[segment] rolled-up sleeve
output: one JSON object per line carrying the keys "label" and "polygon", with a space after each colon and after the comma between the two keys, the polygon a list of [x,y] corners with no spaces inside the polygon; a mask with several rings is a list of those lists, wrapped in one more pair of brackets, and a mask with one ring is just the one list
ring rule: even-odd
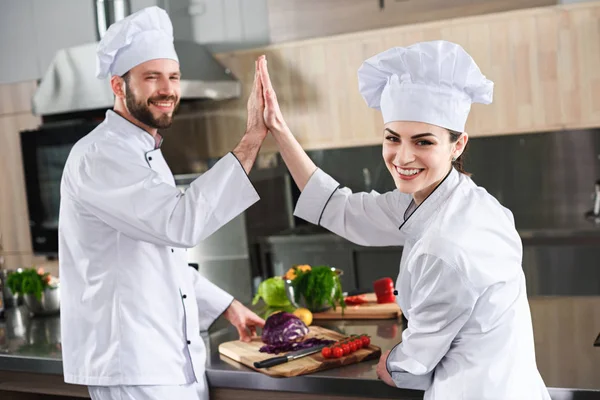
{"label": "rolled-up sleeve", "polygon": [[396,190],[382,194],[375,192],[354,194],[347,188],[342,188],[336,180],[318,168],[310,179],[302,192],[295,209],[294,215],[314,224],[322,226],[334,233],[360,245],[373,246],[398,246],[404,244],[405,236],[399,229],[404,212],[410,203],[410,195],[403,194]]}

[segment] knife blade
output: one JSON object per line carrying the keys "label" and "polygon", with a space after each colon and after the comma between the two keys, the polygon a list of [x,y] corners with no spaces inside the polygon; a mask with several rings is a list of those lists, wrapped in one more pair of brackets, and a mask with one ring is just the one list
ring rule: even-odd
{"label": "knife blade", "polygon": [[281,364],[316,353],[320,351],[328,345],[317,345],[309,348],[291,352],[283,356],[274,357],[260,361],[261,362],[254,362],[254,368],[267,368],[275,366]]}

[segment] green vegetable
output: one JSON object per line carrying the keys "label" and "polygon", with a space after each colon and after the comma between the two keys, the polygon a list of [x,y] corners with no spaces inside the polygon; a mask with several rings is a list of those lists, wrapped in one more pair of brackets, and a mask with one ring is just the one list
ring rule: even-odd
{"label": "green vegetable", "polygon": [[335,310],[338,303],[344,311],[346,305],[343,297],[341,283],[337,274],[331,267],[325,266],[317,266],[308,271],[296,270],[297,276],[291,283],[294,288],[296,304],[299,302],[302,295],[309,310],[317,310],[327,304],[328,304]]}
{"label": "green vegetable", "polygon": [[283,279],[280,277],[272,277],[260,283],[257,293],[254,298],[252,304],[256,304],[261,297],[268,306],[275,307],[283,307],[290,306],[291,304],[285,293],[285,285]]}
{"label": "green vegetable", "polygon": [[49,273],[39,274],[37,270],[33,268],[25,269],[19,272],[15,272],[8,275],[7,282],[7,286],[9,287],[13,294],[19,294],[23,295],[28,294],[33,294],[40,301],[43,292],[49,285],[50,275]]}

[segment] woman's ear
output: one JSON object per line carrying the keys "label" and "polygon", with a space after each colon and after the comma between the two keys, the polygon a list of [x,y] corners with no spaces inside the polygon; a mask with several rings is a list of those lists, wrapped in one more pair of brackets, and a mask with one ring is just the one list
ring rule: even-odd
{"label": "woman's ear", "polygon": [[453,152],[453,158],[457,158],[461,156],[465,149],[469,139],[469,134],[465,132],[461,134],[461,135],[455,143],[452,144],[454,145]]}

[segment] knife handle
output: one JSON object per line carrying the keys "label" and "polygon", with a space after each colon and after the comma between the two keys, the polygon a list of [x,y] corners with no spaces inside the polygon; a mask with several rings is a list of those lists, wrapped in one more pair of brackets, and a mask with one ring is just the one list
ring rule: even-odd
{"label": "knife handle", "polygon": [[278,357],[275,357],[264,360],[259,362],[255,362],[254,365],[255,368],[267,368],[271,367],[287,362],[288,360],[287,356],[282,356]]}

